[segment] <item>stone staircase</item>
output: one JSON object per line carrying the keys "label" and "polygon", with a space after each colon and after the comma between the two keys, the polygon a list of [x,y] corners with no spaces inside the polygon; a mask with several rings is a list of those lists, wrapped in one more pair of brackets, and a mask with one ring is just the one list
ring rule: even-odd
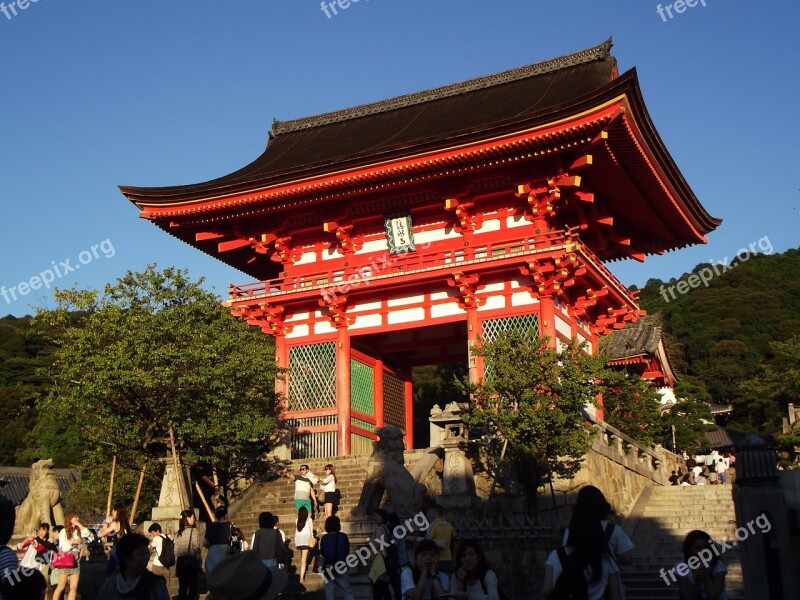
{"label": "stone staircase", "polygon": [[677,586],[667,574],[670,585],[666,584],[660,573],[662,568],[667,571],[683,560],[681,545],[685,536],[690,530],[699,529],[705,531],[715,540],[725,540],[733,547],[720,556],[727,566],[726,587],[729,600],[744,600],[743,583],[739,549],[735,545],[735,513],[731,485],[703,486],[658,486],[653,488],[644,510],[636,523],[632,538],[635,545],[633,565],[626,567],[623,576],[627,600],[646,600],[673,599],[678,596]]}
{"label": "stone staircase", "polygon": [[[310,572],[310,565],[303,584],[299,580],[299,555],[294,547],[296,513],[294,507],[294,482],[283,477],[276,480],[257,484],[247,492],[245,498],[231,507],[230,518],[245,533],[247,541],[258,528],[258,514],[263,511],[271,512],[279,517],[280,527],[291,542],[290,547],[294,553],[289,583],[282,597],[288,600],[313,597],[324,598],[324,585],[321,575]],[[342,521],[342,530],[350,536],[351,550],[367,543],[374,530],[374,515],[355,516],[350,513],[358,504],[365,479],[368,456],[348,456],[297,460],[291,461],[291,467],[297,473],[301,464],[308,464],[312,473],[321,478],[324,473],[324,465],[330,463],[334,465],[337,478],[337,487],[342,495],[337,515]],[[349,571],[355,598],[372,598],[371,585],[366,567],[360,566]],[[427,451],[409,451],[405,453],[405,466],[411,470],[415,463],[426,455]],[[324,512],[314,521],[314,529],[319,537],[324,533]]]}

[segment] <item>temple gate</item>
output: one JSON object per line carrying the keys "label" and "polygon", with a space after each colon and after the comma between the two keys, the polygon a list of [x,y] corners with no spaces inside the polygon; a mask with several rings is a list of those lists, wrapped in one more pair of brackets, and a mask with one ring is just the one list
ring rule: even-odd
{"label": "temple gate", "polygon": [[465,82],[307,118],[274,123],[265,153],[236,173],[206,183],[165,188],[120,188],[141,210],[141,217],[258,280],[230,287],[230,310],[275,338],[277,365],[290,368],[288,377],[276,385],[286,399],[284,421],[292,430],[291,453],[296,458],[370,452],[375,429],[389,423],[405,429],[407,447],[413,447],[411,368],[418,365],[465,361],[473,382],[484,376],[483,362],[469,351],[479,337],[490,339],[506,329],[531,330],[558,345],[575,338],[587,344],[587,352],[597,352],[598,338],[642,316],[636,297],[607,268],[604,262],[628,258],[643,261],[646,256],[698,243],[721,222],[706,214],[664,147],[645,109],[634,70],[619,76],[609,42],[577,53]]}

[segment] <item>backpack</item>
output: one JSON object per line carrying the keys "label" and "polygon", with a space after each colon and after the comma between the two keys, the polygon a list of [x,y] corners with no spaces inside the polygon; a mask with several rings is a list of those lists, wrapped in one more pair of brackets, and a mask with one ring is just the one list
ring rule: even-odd
{"label": "backpack", "polygon": [[162,537],[161,552],[158,556],[159,561],[165,568],[169,568],[175,565],[176,561],[176,558],[173,540],[167,536],[162,534],[160,537]]}
{"label": "backpack", "polygon": [[[508,597],[505,595],[500,587],[498,582],[497,590],[498,594],[498,600],[508,600]],[[484,595],[488,595],[488,593],[483,577],[480,580],[481,587]],[[484,575],[485,578],[485,572]]]}
{"label": "backpack", "polygon": [[581,569],[570,560],[564,548],[558,548],[557,554],[562,567],[562,572],[555,583],[552,596],[553,599],[564,600],[588,600],[588,585],[582,569]]}

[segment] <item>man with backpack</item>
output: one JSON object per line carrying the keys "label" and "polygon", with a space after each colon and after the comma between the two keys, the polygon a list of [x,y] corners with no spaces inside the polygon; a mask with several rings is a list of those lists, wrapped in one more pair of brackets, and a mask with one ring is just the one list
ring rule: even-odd
{"label": "man with backpack", "polygon": [[150,551],[153,556],[151,570],[153,574],[162,576],[166,582],[167,589],[169,589],[171,576],[171,568],[176,562],[174,547],[174,542],[167,536],[163,534],[159,523],[154,523],[147,529],[151,537]]}

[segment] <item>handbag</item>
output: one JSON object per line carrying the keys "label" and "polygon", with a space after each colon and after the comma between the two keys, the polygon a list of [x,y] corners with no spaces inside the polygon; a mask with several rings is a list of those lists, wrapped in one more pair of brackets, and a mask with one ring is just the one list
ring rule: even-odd
{"label": "handbag", "polygon": [[74,555],[71,551],[63,552],[60,551],[55,553],[51,565],[53,568],[64,569],[71,569],[76,567],[76,560]]}
{"label": "handbag", "polygon": [[37,548],[34,544],[30,544],[27,549],[20,563],[20,567],[28,569],[34,569],[41,570],[41,564],[36,560],[37,556]]}
{"label": "handbag", "polygon": [[309,540],[308,545],[309,549],[313,549],[317,546],[318,540],[314,535],[312,535]]}
{"label": "handbag", "polygon": [[382,575],[386,574],[387,570],[384,558],[381,552],[377,552],[370,568],[369,575],[370,578],[373,583],[377,581]]}

